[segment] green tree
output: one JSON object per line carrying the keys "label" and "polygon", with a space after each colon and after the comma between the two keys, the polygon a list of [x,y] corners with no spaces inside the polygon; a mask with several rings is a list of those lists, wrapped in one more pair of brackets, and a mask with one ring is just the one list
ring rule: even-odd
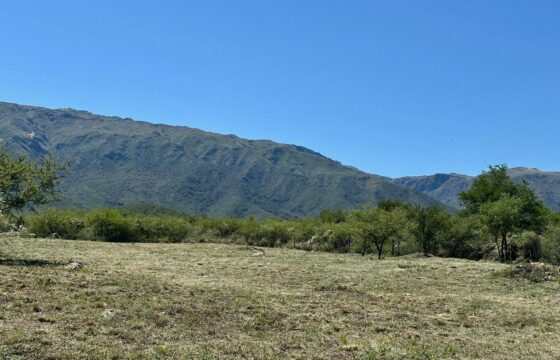
{"label": "green tree", "polygon": [[496,166],[490,166],[488,171],[484,172],[475,179],[470,189],[459,194],[459,198],[465,207],[465,212],[472,214],[476,214],[480,212],[480,208],[485,204],[499,200],[504,194],[512,195],[517,195],[519,190],[517,186],[512,182],[507,174],[507,165],[498,165]]}
{"label": "green tree", "polygon": [[484,242],[487,237],[487,230],[481,222],[480,216],[452,216],[451,225],[447,234],[442,238],[441,245],[444,256],[460,258],[465,258],[477,260],[483,258],[483,252]]}
{"label": "green tree", "polygon": [[553,263],[560,264],[560,224],[554,223],[555,224],[550,224],[545,233],[542,244],[542,251],[544,260]]}
{"label": "green tree", "polygon": [[412,225],[408,218],[405,210],[400,208],[390,211],[381,209],[365,208],[353,214],[357,226],[358,236],[361,242],[361,251],[363,255],[375,247],[378,255],[378,259],[384,259],[384,249],[387,242],[393,239],[394,242],[398,242],[410,233]]}
{"label": "green tree", "polygon": [[458,196],[465,206],[464,214],[474,214],[482,217],[481,221],[485,224],[489,232],[493,237],[497,247],[500,261],[506,262],[515,258],[515,254],[509,243],[509,239],[517,232],[530,231],[540,234],[544,232],[548,223],[552,217],[551,211],[547,209],[527,183],[516,184],[507,176],[507,165],[490,166],[489,172],[484,172],[476,178],[471,188]]}
{"label": "green tree", "polygon": [[413,212],[416,225],[414,232],[416,239],[424,254],[432,254],[436,251],[437,246],[445,237],[452,225],[452,219],[450,214],[442,207],[436,204],[433,204],[426,207],[416,207]]}
{"label": "green tree", "polygon": [[33,161],[22,155],[18,156],[13,155],[7,152],[4,146],[0,146],[0,213],[6,216],[11,220],[16,220],[21,223],[21,213],[26,208],[33,208],[34,206],[44,204],[55,198],[56,193],[55,189],[66,168],[66,164],[58,163],[54,158],[50,156],[46,158],[41,162],[37,161]]}
{"label": "green tree", "polygon": [[523,217],[522,207],[523,203],[521,198],[504,194],[499,200],[484,204],[480,210],[483,221],[494,238],[498,252],[500,261],[506,262],[513,257],[508,248],[508,239],[515,231],[519,230]]}

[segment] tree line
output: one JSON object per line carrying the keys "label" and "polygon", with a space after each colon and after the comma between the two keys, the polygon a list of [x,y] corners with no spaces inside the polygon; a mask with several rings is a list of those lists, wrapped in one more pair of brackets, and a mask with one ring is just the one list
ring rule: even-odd
{"label": "tree line", "polygon": [[8,230],[11,223],[26,226],[29,232],[39,237],[50,237],[121,242],[155,242],[216,241],[259,246],[284,246],[307,250],[357,253],[363,255],[373,254],[381,260],[386,256],[400,256],[414,253],[472,259],[494,259],[504,262],[522,259],[560,263],[560,215],[548,209],[525,182],[515,183],[508,177],[506,165],[492,166],[476,178],[471,188],[458,196],[465,208],[453,215],[437,204],[424,207],[391,200],[353,210],[324,210],[316,217],[287,220],[278,219],[230,218],[216,219],[203,216],[188,215],[149,206],[87,210],[43,208],[37,212],[25,211],[43,205],[56,198],[56,187],[66,172],[67,166],[49,158],[42,161],[31,161],[23,156],[15,157],[0,147],[0,210],[2,215],[0,230]]}

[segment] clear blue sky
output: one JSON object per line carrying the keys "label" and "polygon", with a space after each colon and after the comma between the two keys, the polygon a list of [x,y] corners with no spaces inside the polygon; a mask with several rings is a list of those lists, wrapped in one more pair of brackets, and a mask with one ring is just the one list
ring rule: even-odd
{"label": "clear blue sky", "polygon": [[476,174],[490,164],[537,167],[546,170],[560,170],[560,1],[475,0],[367,1],[288,0],[120,1],[3,0],[0,4],[0,100],[49,107],[67,107],[161,123],[183,125],[255,139],[266,139],[303,145],[342,162],[373,173],[392,176],[453,172]]}

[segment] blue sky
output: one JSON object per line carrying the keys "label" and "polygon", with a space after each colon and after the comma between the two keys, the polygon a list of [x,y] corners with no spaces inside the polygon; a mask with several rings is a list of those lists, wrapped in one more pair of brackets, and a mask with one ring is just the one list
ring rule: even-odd
{"label": "blue sky", "polygon": [[0,5],[0,100],[49,107],[67,107],[161,123],[184,125],[221,133],[231,133],[251,139],[267,139],[306,146],[342,162],[373,173],[392,176],[453,172],[476,174],[490,164],[504,163],[559,171],[560,101],[560,3],[556,1],[483,0],[363,1],[260,0],[200,1],[52,1],[3,0]]}

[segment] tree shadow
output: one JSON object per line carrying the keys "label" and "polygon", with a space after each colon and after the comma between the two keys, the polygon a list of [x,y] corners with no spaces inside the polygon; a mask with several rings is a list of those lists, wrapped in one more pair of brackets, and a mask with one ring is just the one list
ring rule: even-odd
{"label": "tree shadow", "polygon": [[45,260],[35,259],[6,259],[0,258],[0,266],[17,266],[36,267],[55,266],[59,266],[64,265],[62,262]]}

